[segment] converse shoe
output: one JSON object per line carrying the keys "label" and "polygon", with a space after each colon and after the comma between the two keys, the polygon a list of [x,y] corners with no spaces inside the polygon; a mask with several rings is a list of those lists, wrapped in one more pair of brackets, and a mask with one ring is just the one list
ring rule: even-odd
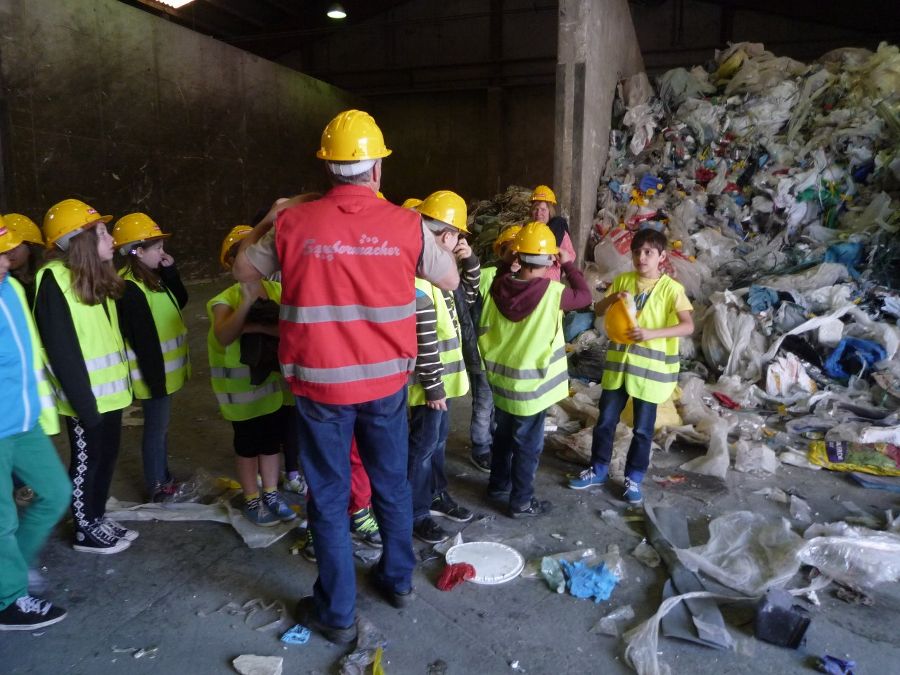
{"label": "converse shoe", "polygon": [[382,543],[379,526],[370,507],[365,507],[352,515],[350,528],[352,535],[364,543],[374,548],[382,548]]}
{"label": "converse shoe", "polygon": [[640,483],[630,478],[626,477],[624,483],[624,488],[623,499],[629,503],[635,505],[642,504],[643,498]]}
{"label": "converse shoe", "polygon": [[282,495],[277,491],[265,492],[263,495],[263,501],[266,508],[282,522],[289,522],[296,519],[297,515],[287,503]]}
{"label": "converse shoe", "polygon": [[103,554],[115,554],[128,548],[131,542],[124,538],[118,537],[111,528],[99,521],[95,522],[76,529],[73,549],[80,552]]}
{"label": "converse shoe", "polygon": [[266,508],[261,502],[259,498],[255,498],[244,504],[242,511],[243,515],[251,522],[256,525],[264,527],[269,527],[277,525],[280,521],[278,517]]}
{"label": "converse shoe", "polygon": [[57,623],[66,617],[67,613],[63,608],[53,606],[51,602],[28,595],[19,598],[6,608],[0,611],[0,631],[29,631],[39,629]]}
{"label": "converse shoe", "polygon": [[306,541],[301,553],[306,560],[313,563],[317,562],[313,539],[313,535],[311,529],[307,527],[306,534]]}
{"label": "converse shoe", "polygon": [[429,511],[430,515],[434,516],[445,517],[456,522],[465,523],[471,521],[474,515],[470,510],[456,503],[447,491],[443,491],[434,498]]}
{"label": "converse shoe", "polygon": [[509,513],[510,518],[534,517],[543,515],[549,512],[552,508],[552,504],[548,501],[540,501],[533,497],[530,503],[524,507],[514,507],[510,504]]}
{"label": "converse shoe", "polygon": [[441,543],[449,538],[450,534],[439,525],[431,517],[425,517],[413,523],[413,533],[417,538],[426,543],[433,544]]}
{"label": "converse shoe", "polygon": [[302,496],[307,496],[308,488],[305,478],[302,474],[298,474],[298,476],[290,479],[285,476],[283,480],[282,487],[284,490],[298,494]]}
{"label": "converse shoe", "polygon": [[101,523],[109,528],[118,538],[133,542],[139,537],[139,532],[128,528],[124,526],[120,523],[105,516],[101,519]]}
{"label": "converse shoe", "polygon": [[491,469],[491,455],[489,452],[481,455],[470,455],[470,463],[478,470],[485,473],[490,473]]}
{"label": "converse shoe", "polygon": [[568,488],[577,490],[586,489],[592,487],[598,487],[604,485],[607,479],[608,473],[608,469],[599,474],[595,472],[592,467],[583,471],[576,477],[569,480]]}

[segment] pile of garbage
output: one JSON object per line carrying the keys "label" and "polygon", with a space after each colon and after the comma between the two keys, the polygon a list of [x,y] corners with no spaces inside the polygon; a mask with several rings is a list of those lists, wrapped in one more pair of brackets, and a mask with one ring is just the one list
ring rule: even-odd
{"label": "pile of garbage", "polygon": [[497,195],[491,200],[482,200],[469,208],[467,227],[472,234],[470,242],[482,265],[493,264],[496,260],[492,248],[494,242],[501,231],[512,225],[521,225],[529,221],[532,190],[518,186],[509,186],[506,191]]}
{"label": "pile of garbage", "polygon": [[[883,43],[875,53],[862,49],[836,49],[810,65],[774,55],[757,43],[738,43],[719,53],[710,68],[672,69],[658,78],[655,90],[643,73],[619,85],[618,126],[611,131],[609,159],[601,184],[586,273],[599,298],[615,276],[631,269],[630,243],[635,231],[650,227],[666,232],[670,242],[666,271],[683,284],[694,306],[695,336],[681,340],[682,373],[675,417],[657,428],[657,442],[667,449],[676,438],[708,446],[708,454],[683,468],[721,477],[731,468],[772,472],[781,462],[900,476],[900,373],[898,320],[900,309],[900,49]],[[571,340],[573,376],[596,381],[607,342],[600,322]],[[571,434],[590,424],[588,410],[599,395],[585,383],[571,400],[550,413],[554,424]],[[582,460],[590,436],[556,438]]]}

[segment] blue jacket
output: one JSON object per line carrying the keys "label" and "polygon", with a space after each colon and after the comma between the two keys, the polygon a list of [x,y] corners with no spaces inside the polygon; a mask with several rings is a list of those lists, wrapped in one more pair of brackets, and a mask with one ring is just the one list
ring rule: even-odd
{"label": "blue jacket", "polygon": [[34,368],[33,341],[26,318],[26,309],[12,285],[18,283],[8,275],[0,284],[0,385],[3,413],[0,417],[0,439],[31,430],[37,424],[41,408],[36,374]]}

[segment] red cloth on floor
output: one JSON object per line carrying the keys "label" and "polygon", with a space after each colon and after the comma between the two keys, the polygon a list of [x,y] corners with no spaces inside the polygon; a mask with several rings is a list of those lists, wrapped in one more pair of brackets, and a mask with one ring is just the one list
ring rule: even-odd
{"label": "red cloth on floor", "polygon": [[445,566],[437,583],[437,588],[442,591],[448,591],[460,584],[475,577],[475,569],[471,564],[465,563],[458,563]]}

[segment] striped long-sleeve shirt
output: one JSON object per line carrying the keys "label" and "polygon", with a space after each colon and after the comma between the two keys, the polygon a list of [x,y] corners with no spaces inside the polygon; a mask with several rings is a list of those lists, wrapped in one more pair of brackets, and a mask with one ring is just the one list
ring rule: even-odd
{"label": "striped long-sleeve shirt", "polygon": [[[418,350],[415,368],[415,372],[418,382],[422,385],[427,401],[440,400],[446,396],[442,380],[443,369],[438,348],[437,325],[437,315],[431,296],[417,289],[416,296],[416,322]],[[469,306],[476,301],[480,277],[480,262],[474,254],[462,261],[461,284],[466,302]],[[443,300],[446,304],[458,335],[460,331],[453,293],[449,291],[442,291]]]}

